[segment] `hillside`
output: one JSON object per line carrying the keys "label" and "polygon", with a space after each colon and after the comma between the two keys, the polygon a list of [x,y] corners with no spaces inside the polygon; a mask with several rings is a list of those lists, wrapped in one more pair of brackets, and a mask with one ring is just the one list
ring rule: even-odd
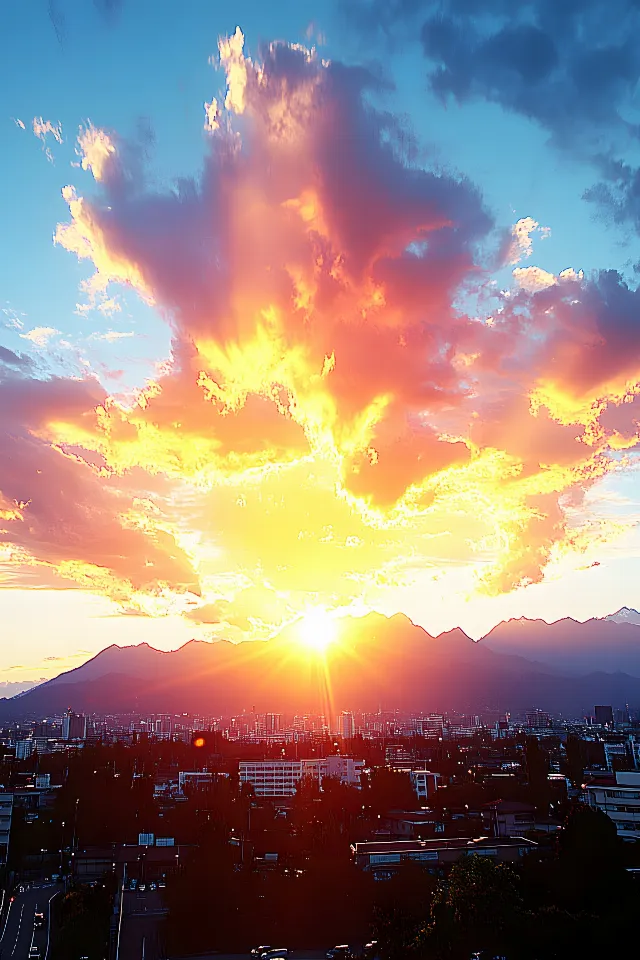
{"label": "hillside", "polygon": [[[341,641],[328,649],[325,661],[296,643],[289,629],[270,641],[234,644],[224,641],[210,643],[193,641],[168,654],[144,644],[133,647],[110,646],[88,662],[12,700],[0,701],[0,719],[55,714],[71,706],[78,711],[104,713],[138,711],[199,713],[229,715],[244,710],[335,713],[343,709],[366,710],[388,709],[479,712],[486,709],[519,712],[534,706],[575,716],[591,711],[595,702],[640,703],[640,679],[620,672],[617,664],[604,671],[598,663],[577,679],[576,662],[588,664],[595,627],[588,627],[586,649],[579,642],[585,626],[568,620],[550,626],[540,621],[514,621],[501,625],[478,644],[457,629],[434,638],[400,614],[388,619],[376,613],[360,619],[343,621]],[[632,661],[632,636],[614,640],[613,630],[640,632],[639,628],[597,621],[614,650],[622,644]]]}

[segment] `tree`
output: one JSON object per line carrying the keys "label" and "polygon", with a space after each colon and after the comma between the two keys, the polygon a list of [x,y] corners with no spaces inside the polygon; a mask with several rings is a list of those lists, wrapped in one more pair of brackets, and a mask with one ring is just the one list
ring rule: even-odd
{"label": "tree", "polygon": [[523,916],[523,906],[518,887],[518,877],[510,866],[495,862],[488,856],[471,855],[463,857],[454,864],[447,880],[441,883],[434,898],[430,924],[421,938],[425,948],[434,950],[437,956],[467,960],[473,951],[492,951],[496,953],[507,951]]}

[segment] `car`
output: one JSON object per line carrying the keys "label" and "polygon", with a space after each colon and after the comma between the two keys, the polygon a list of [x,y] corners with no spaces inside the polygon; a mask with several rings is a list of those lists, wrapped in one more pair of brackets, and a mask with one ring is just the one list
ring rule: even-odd
{"label": "car", "polygon": [[250,952],[252,957],[260,957],[267,952],[273,948],[269,945],[262,945],[252,948]]}
{"label": "car", "polygon": [[149,889],[150,891],[154,891],[157,889],[157,885],[155,882],[151,882],[149,885]]}
{"label": "car", "polygon": [[327,960],[348,960],[352,955],[351,948],[345,944],[337,945],[326,952]]}
{"label": "car", "polygon": [[166,887],[166,882],[162,880],[160,882],[159,880],[158,887],[160,889],[165,889]]}
{"label": "car", "polygon": [[260,960],[281,960],[288,957],[289,952],[288,948],[271,948],[260,954]]}
{"label": "car", "polygon": [[140,883],[137,888],[139,892],[145,892],[146,888],[146,884],[144,883]]}
{"label": "car", "polygon": [[29,952],[29,960],[40,960],[40,949],[36,946],[31,945]]}
{"label": "car", "polygon": [[43,927],[45,922],[44,913],[40,911],[36,911],[34,915],[34,927]]}

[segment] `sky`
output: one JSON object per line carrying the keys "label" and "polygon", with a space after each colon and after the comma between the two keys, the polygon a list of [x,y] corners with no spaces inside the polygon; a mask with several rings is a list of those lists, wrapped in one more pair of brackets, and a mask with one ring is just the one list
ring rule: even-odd
{"label": "sky", "polygon": [[466,0],[333,0],[275,3],[156,0],[7,0],[0,9],[0,231],[0,695],[77,665],[112,642],[174,648],[191,639],[263,640],[300,617],[404,613],[434,634],[458,625],[476,639],[510,616],[587,619],[640,603],[640,427],[640,148],[638,8],[631,0],[541,0],[516,5],[490,0],[480,8]]}

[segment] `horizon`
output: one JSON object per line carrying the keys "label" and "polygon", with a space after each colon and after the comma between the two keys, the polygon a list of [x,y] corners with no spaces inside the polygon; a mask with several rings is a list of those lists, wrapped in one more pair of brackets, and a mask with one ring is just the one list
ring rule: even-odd
{"label": "horizon", "polygon": [[[533,619],[522,617],[502,621],[482,636],[473,639],[458,626],[437,634],[432,634],[423,626],[415,623],[403,613],[387,615],[371,611],[357,617],[345,616],[336,620],[337,635],[321,643],[304,643],[294,640],[294,646],[300,646],[299,652],[311,661],[317,660],[325,677],[324,683],[330,688],[332,681],[332,667],[331,662],[334,653],[340,654],[342,646],[354,624],[372,617],[380,617],[387,623],[400,618],[419,630],[430,640],[439,640],[455,633],[460,634],[474,645],[490,639],[500,627],[507,627],[513,623],[542,624],[548,628],[567,623],[580,626],[590,623],[610,623],[612,627],[620,626],[640,629],[640,612],[628,607],[623,607],[602,618],[590,618],[582,622],[568,616],[548,622],[542,618]],[[234,640],[219,636],[204,638],[192,638],[175,647],[156,647],[145,640],[131,644],[119,644],[115,642],[87,656],[86,660],[61,670],[50,677],[42,677],[34,681],[22,681],[0,684],[0,698],[20,697],[24,693],[53,680],[58,680],[70,673],[79,671],[111,650],[123,651],[144,647],[155,653],[165,654],[178,653],[193,644],[214,645],[218,643],[225,643],[237,646],[256,643],[267,644],[278,639],[287,641],[289,635],[298,628],[300,621],[292,621],[272,636],[258,639],[240,639]],[[537,655],[524,648],[511,651],[526,661],[532,656],[531,666],[538,666]],[[624,619],[627,613],[637,615],[638,621]],[[17,689],[3,694],[3,689],[13,687]],[[624,615],[622,620],[613,619],[620,614]],[[345,639],[345,626],[348,634]]]}
{"label": "horizon", "polygon": [[[558,59],[535,66],[536,88],[525,98],[523,70],[501,46],[510,29],[529,30],[516,11],[495,23],[464,14],[454,54],[421,4],[384,11],[374,0],[285,2],[269,12],[250,0],[229,11],[197,0],[177,19],[170,4],[90,3],[81,10],[60,0],[32,11],[18,5],[6,11],[0,119],[8,144],[0,159],[6,254],[1,265],[0,337],[0,682],[11,687],[72,669],[112,643],[167,650],[221,635],[234,643],[266,639],[298,622],[292,641],[322,651],[340,618],[401,613],[434,637],[458,628],[477,641],[505,620],[584,621],[640,606],[640,500],[636,480],[640,439],[640,339],[636,327],[640,234],[630,185],[635,148],[627,120],[636,87],[600,63],[607,107],[592,104],[588,77],[574,66],[617,37],[616,26],[569,20],[564,34],[531,7]],[[569,130],[551,107],[562,89]],[[592,144],[607,143],[609,166]]]}

